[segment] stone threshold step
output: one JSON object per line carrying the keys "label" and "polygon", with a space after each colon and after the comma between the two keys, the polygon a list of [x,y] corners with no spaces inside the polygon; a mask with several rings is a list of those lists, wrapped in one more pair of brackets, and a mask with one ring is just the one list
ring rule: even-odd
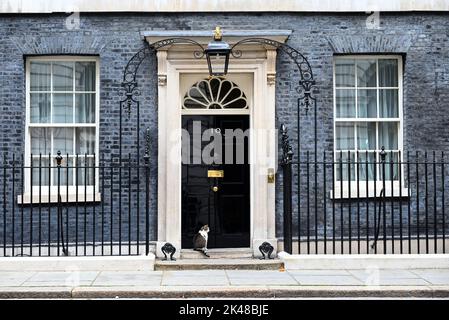
{"label": "stone threshold step", "polygon": [[249,248],[223,248],[219,249],[209,249],[208,252],[210,258],[205,257],[203,253],[196,251],[192,249],[182,249],[180,255],[182,259],[202,259],[200,260],[209,259],[241,259],[248,258],[248,259],[253,257],[253,251]]}
{"label": "stone threshold step", "polygon": [[246,259],[211,259],[205,258],[203,259],[180,259],[175,261],[157,260],[155,262],[155,270],[208,270],[212,269],[227,270],[279,270],[283,265],[282,261],[278,259],[262,260],[252,258]]}

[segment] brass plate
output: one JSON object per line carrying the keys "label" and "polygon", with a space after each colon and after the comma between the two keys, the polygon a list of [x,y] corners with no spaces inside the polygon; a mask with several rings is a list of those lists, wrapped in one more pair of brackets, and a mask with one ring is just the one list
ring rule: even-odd
{"label": "brass plate", "polygon": [[224,170],[208,170],[208,177],[211,178],[223,178],[224,176]]}

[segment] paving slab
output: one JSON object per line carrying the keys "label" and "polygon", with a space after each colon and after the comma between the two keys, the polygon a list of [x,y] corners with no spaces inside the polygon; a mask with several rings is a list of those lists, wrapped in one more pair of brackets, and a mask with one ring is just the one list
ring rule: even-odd
{"label": "paving slab", "polygon": [[348,270],[287,270],[288,273],[294,276],[337,276],[344,275],[349,276],[351,275]]}
{"label": "paving slab", "polygon": [[40,287],[38,286],[47,287],[67,287],[86,286],[90,285],[95,278],[99,273],[98,271],[73,271],[69,272],[61,271],[50,272],[38,272],[24,282],[21,286],[32,287]]}
{"label": "paving slab", "polygon": [[226,274],[224,270],[191,270],[187,271],[165,271],[162,278],[162,286],[179,285],[199,285],[206,286],[219,285],[223,286],[225,285],[229,285],[229,281]]}
{"label": "paving slab", "polygon": [[449,279],[448,277],[434,276],[422,276],[422,279],[433,285],[449,285]]}
{"label": "paving slab", "polygon": [[396,278],[405,279],[414,279],[421,278],[417,274],[412,272],[408,270],[398,269],[375,269],[377,268],[369,269],[362,270],[348,270],[349,273],[360,279],[364,280],[369,277],[378,276],[383,279],[398,279]]}
{"label": "paving slab", "polygon": [[25,281],[32,277],[35,273],[36,272],[27,272],[3,271],[1,272],[0,273],[0,287],[9,286],[18,286],[22,285]]}
{"label": "paving slab", "polygon": [[318,286],[325,285],[345,286],[354,285],[363,285],[363,282],[351,275],[345,275],[325,276],[321,276],[297,275],[292,276],[298,281],[300,285],[314,285]]}
{"label": "paving slab", "polygon": [[69,281],[73,280],[78,279],[82,281],[93,281],[97,277],[100,272],[98,271],[48,271],[44,272],[37,272],[26,281],[35,282],[40,282],[38,281],[46,282],[67,280]]}
{"label": "paving slab", "polygon": [[227,270],[226,273],[229,279],[231,285],[243,286],[244,285],[298,285],[298,283],[290,274],[286,272],[272,271],[260,271],[254,272],[243,270]]}
{"label": "paving slab", "polygon": [[98,276],[92,283],[93,286],[158,286],[161,284],[162,276],[162,272],[158,271],[128,271],[124,272],[110,271],[102,271]]}
{"label": "paving slab", "polygon": [[421,277],[431,276],[432,277],[444,277],[449,279],[449,270],[445,269],[415,269],[410,271]]}

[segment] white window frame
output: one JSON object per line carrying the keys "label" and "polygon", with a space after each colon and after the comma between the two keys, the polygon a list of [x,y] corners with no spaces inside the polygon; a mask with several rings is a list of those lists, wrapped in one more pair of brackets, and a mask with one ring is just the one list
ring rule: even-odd
{"label": "white window frame", "polygon": [[[69,185],[67,195],[67,186],[61,184],[59,188],[62,202],[84,202],[101,201],[101,195],[99,192],[99,148],[100,84],[100,61],[99,57],[93,56],[33,56],[26,59],[25,79],[26,81],[26,109],[25,132],[25,143],[24,162],[25,166],[24,175],[24,193],[18,196],[18,204],[58,202],[58,186],[54,186],[42,185],[42,187],[36,186],[31,186],[31,168],[30,170],[31,161],[30,128],[47,127],[61,127],[65,128],[90,127],[95,128],[95,178],[94,185],[88,185],[85,189],[84,185],[79,185],[77,190],[75,185]],[[42,123],[30,123],[30,86],[31,82],[30,71],[30,64],[34,61],[44,61],[51,62],[56,61],[79,62],[96,62],[95,105],[95,124],[81,123],[66,123],[62,124]],[[51,87],[49,92],[53,93],[52,80],[51,81]],[[83,159],[85,155],[80,155],[78,159]],[[60,155],[65,159],[67,155]],[[56,153],[51,155],[56,158]],[[66,93],[64,91],[58,92],[59,93]],[[60,167],[64,168],[64,164]],[[76,81],[75,76],[73,81]]]}
{"label": "white window frame", "polygon": [[[401,162],[401,184],[398,179],[393,181],[393,189],[391,186],[391,180],[385,179],[385,196],[404,197],[408,197],[408,189],[404,187],[403,142],[403,60],[402,55],[336,55],[333,59],[333,112],[334,116],[333,123],[333,129],[334,135],[333,140],[334,146],[333,151],[335,160],[339,154],[341,150],[337,150],[337,143],[336,124],[339,122],[350,122],[355,123],[360,122],[364,123],[369,122],[373,122],[377,123],[384,122],[399,122],[398,135],[398,149],[400,153],[399,161]],[[339,87],[339,89],[355,89],[355,108],[356,116],[352,118],[337,118],[336,93],[336,61],[339,59],[368,60],[376,60],[376,87],[369,87],[369,89],[375,88],[377,95],[377,118],[357,118],[357,102],[358,97],[357,90],[368,88],[366,87],[358,87],[357,80],[357,74],[355,74],[355,83],[354,87]],[[378,59],[397,59],[398,63],[398,87],[380,87],[383,89],[398,89],[398,118],[383,118],[379,117],[379,78]],[[357,180],[351,180],[350,182],[344,179],[341,183],[337,175],[338,163],[336,159],[334,189],[330,191],[331,198],[338,199],[342,199],[362,197],[379,197],[383,186],[383,181],[377,181],[369,180],[367,185],[366,180],[360,181],[357,185]],[[374,152],[378,153],[380,149],[378,138],[378,125],[376,125],[376,150],[368,150],[368,152]],[[342,150],[343,156],[347,151],[357,152],[358,148],[357,143],[357,136],[355,131],[354,136],[355,149],[351,150]],[[387,160],[386,167],[391,164]],[[391,150],[384,150],[388,153]],[[358,154],[366,152],[364,150]],[[377,170],[378,174],[381,171]]]}

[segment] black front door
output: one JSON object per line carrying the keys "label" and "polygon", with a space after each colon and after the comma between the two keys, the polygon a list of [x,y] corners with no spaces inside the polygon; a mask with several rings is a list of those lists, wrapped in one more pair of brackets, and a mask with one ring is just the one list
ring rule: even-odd
{"label": "black front door", "polygon": [[250,218],[248,140],[249,117],[245,115],[200,115],[183,115],[182,124],[184,130],[182,149],[183,154],[182,175],[182,248],[192,248],[192,238],[202,225],[208,224],[210,228],[208,248],[221,248],[250,247]]}

